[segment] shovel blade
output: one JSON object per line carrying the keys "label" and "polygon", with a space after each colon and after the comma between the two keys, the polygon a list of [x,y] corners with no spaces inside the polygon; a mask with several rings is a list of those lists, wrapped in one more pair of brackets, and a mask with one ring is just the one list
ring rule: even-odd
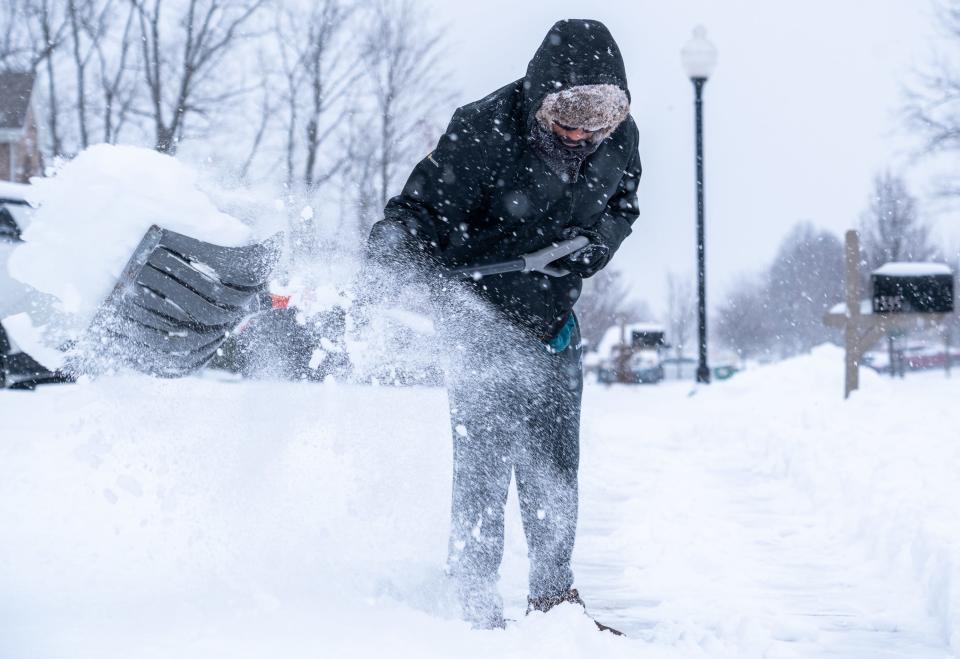
{"label": "shovel blade", "polygon": [[81,342],[80,356],[72,367],[79,373],[94,373],[122,366],[160,377],[180,377],[198,370],[215,355],[223,342],[247,316],[259,310],[260,297],[279,258],[279,234],[262,243],[239,247],[226,247],[200,241],[153,225],[142,239],[113,290],[101,306]]}

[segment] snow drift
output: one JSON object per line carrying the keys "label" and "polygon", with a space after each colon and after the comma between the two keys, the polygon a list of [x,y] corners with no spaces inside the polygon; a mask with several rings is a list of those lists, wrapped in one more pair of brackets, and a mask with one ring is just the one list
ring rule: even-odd
{"label": "snow drift", "polygon": [[[21,394],[0,391],[0,654],[4,659],[254,657],[578,657],[945,656],[949,638],[957,646],[960,527],[957,383],[932,373],[895,383],[865,374],[862,391],[843,402],[841,352],[828,346],[802,358],[743,374],[689,396],[689,386],[587,388],[583,424],[580,533],[574,563],[578,585],[595,615],[631,634],[626,640],[599,634],[574,608],[524,618],[526,556],[514,497],[508,504],[507,542],[501,587],[514,625],[504,632],[473,632],[459,620],[442,571],[448,528],[451,454],[443,389],[220,381],[198,378],[164,382],[141,377],[106,377],[88,384]],[[791,589],[812,587],[800,610]],[[753,497],[762,509],[739,509]],[[825,594],[806,583],[825,581]],[[830,645],[850,637],[842,652]]]}
{"label": "snow drift", "polygon": [[226,247],[241,245],[252,240],[252,230],[238,220],[220,211],[198,187],[198,174],[188,166],[172,158],[147,149],[103,144],[91,147],[62,165],[54,177],[47,179],[34,179],[30,199],[38,208],[23,236],[25,243],[14,251],[7,266],[12,276],[33,288],[57,297],[63,311],[72,315],[78,327],[85,327],[114,285],[141,238],[152,224]]}

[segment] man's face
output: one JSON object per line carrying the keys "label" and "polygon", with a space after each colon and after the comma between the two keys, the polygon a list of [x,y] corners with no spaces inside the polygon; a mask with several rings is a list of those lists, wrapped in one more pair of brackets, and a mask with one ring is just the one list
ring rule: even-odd
{"label": "man's face", "polygon": [[566,146],[574,147],[579,146],[588,140],[592,138],[597,131],[592,131],[580,128],[565,126],[553,121],[552,128],[553,131]]}

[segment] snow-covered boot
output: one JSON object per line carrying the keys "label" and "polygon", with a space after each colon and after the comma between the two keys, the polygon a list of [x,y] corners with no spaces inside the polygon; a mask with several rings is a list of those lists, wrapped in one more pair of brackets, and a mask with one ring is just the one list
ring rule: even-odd
{"label": "snow-covered boot", "polygon": [[503,629],[507,626],[503,616],[503,603],[495,583],[478,580],[469,580],[464,583],[457,584],[457,592],[460,602],[463,619],[470,623],[473,629],[483,630],[494,629]]}
{"label": "snow-covered boot", "polygon": [[463,608],[464,619],[469,622],[473,630],[493,630],[506,628],[506,621],[501,611],[488,609],[480,607],[465,605]]}
{"label": "snow-covered boot", "polygon": [[[577,589],[573,588],[558,596],[552,596],[536,598],[528,597],[528,604],[526,613],[529,614],[534,611],[547,612],[560,604],[566,603],[570,603],[578,605],[586,612],[585,604],[581,598]],[[600,631],[608,631],[616,635],[625,635],[620,631],[594,620],[595,624]]]}

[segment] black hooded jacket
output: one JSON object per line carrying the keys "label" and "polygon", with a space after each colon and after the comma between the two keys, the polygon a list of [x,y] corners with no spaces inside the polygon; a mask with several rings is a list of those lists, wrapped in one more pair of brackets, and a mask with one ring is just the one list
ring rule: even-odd
{"label": "black hooded jacket", "polygon": [[[628,234],[638,214],[636,188],[641,172],[637,127],[630,116],[585,160],[575,181],[565,184],[532,149],[532,121],[546,94],[579,85],[614,84],[629,94],[623,61],[617,45],[605,25],[593,20],[565,20],[554,24],[529,64],[525,77],[457,110],[434,151],[415,167],[400,195],[388,201],[384,218],[371,232],[371,247],[375,252],[378,238],[400,224],[418,240],[418,245],[442,266],[454,266],[512,258],[560,240],[565,229],[580,227],[599,232],[613,253]],[[542,338],[550,338],[562,325],[580,294],[582,283],[577,273],[555,278],[535,273],[515,273],[485,277],[474,283],[478,293],[513,320]]]}

